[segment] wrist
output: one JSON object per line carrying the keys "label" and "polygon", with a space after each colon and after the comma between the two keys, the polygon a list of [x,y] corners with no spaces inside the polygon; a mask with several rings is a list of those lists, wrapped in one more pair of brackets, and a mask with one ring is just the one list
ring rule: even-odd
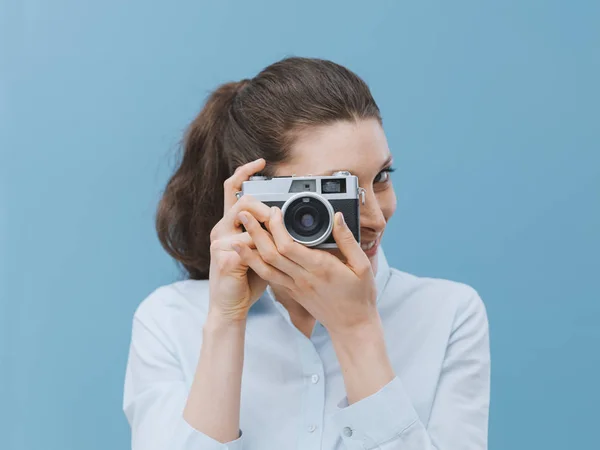
{"label": "wrist", "polygon": [[211,315],[210,312],[202,329],[202,335],[201,358],[213,368],[226,367],[229,372],[239,365],[240,370],[243,363],[244,350],[245,344],[245,321],[232,321],[217,315]]}
{"label": "wrist", "polygon": [[381,321],[367,324],[354,328],[343,333],[338,333],[331,336],[334,347],[343,375],[349,405],[375,393],[392,380],[395,376],[393,368],[387,352],[384,333]]}
{"label": "wrist", "polygon": [[328,330],[333,343],[341,348],[346,348],[350,349],[354,348],[367,346],[384,340],[384,336],[383,327],[379,315],[377,314],[367,321],[356,324],[350,327],[343,328],[332,330]]}
{"label": "wrist", "polygon": [[238,317],[232,317],[221,313],[215,309],[211,308],[208,313],[205,324],[203,329],[204,333],[217,334],[230,334],[238,332],[245,332],[246,324],[246,316]]}

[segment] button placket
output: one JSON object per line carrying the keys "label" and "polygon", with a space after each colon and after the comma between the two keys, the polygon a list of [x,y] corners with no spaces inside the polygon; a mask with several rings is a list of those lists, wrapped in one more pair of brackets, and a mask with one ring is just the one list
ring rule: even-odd
{"label": "button placket", "polygon": [[299,345],[303,375],[304,392],[303,393],[303,408],[305,431],[300,448],[320,448],[322,436],[325,401],[324,394],[325,396],[324,384],[322,380],[324,370],[322,361],[312,341],[303,335],[299,339]]}

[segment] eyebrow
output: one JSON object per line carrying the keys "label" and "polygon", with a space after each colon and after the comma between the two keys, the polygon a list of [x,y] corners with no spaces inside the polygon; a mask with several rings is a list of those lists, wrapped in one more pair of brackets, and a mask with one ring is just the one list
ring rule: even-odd
{"label": "eyebrow", "polygon": [[[391,164],[393,160],[393,155],[390,153],[387,158],[381,166],[380,170],[382,170]],[[333,170],[326,172],[315,174],[315,176],[325,176],[330,175],[335,172],[348,170],[346,167],[345,169],[341,169]]]}
{"label": "eyebrow", "polygon": [[393,155],[390,153],[384,163],[382,164],[381,169],[383,169],[388,166],[393,162]]}

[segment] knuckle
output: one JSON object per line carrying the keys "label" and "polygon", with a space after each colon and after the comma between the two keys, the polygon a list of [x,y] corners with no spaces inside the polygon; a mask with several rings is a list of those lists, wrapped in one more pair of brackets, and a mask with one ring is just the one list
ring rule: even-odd
{"label": "knuckle", "polygon": [[326,267],[328,266],[324,264],[325,262],[323,256],[324,255],[316,254],[318,255],[314,255],[313,259],[314,263],[322,269],[328,268]]}
{"label": "knuckle", "polygon": [[219,231],[219,230],[218,226],[220,222],[219,222],[212,228],[209,235],[211,243],[217,239],[218,239]]}
{"label": "knuckle", "polygon": [[289,241],[286,240],[286,241],[279,243],[277,247],[280,254],[285,255],[290,255],[291,252],[293,247],[293,242]]}
{"label": "knuckle", "polygon": [[256,200],[250,194],[246,194],[241,197],[238,203],[240,203],[240,205],[247,207],[248,205],[253,203]]}
{"label": "knuckle", "polygon": [[252,201],[252,197],[249,195],[244,195],[234,204],[233,208],[236,213],[245,210],[247,210],[249,205]]}
{"label": "knuckle", "polygon": [[261,266],[259,276],[260,274],[260,277],[266,280],[272,279],[274,275],[274,270],[266,266]]}
{"label": "knuckle", "polygon": [[228,178],[224,181],[223,185],[226,190],[232,190],[235,185],[235,178],[231,177],[229,178]]}
{"label": "knuckle", "polygon": [[297,288],[302,291],[305,291],[311,288],[311,283],[304,277],[297,277],[294,281]]}
{"label": "knuckle", "polygon": [[279,256],[277,252],[273,250],[267,250],[263,255],[263,259],[266,263],[271,264],[275,264],[278,259]]}

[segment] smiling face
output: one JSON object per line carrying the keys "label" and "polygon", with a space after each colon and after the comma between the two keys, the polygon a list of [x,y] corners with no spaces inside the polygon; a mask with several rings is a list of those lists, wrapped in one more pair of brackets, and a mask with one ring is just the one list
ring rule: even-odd
{"label": "smiling face", "polygon": [[[365,188],[366,202],[360,208],[360,223],[361,247],[368,257],[376,274],[377,268],[377,251],[387,222],[396,209],[396,199],[389,173],[392,161],[386,138],[382,127],[376,119],[367,119],[353,122],[341,121],[328,125],[310,128],[298,133],[291,150],[291,158],[288,162],[279,164],[275,172],[276,175],[330,175],[333,171],[346,170],[358,177],[360,187]],[[335,254],[342,257],[336,249]]]}

